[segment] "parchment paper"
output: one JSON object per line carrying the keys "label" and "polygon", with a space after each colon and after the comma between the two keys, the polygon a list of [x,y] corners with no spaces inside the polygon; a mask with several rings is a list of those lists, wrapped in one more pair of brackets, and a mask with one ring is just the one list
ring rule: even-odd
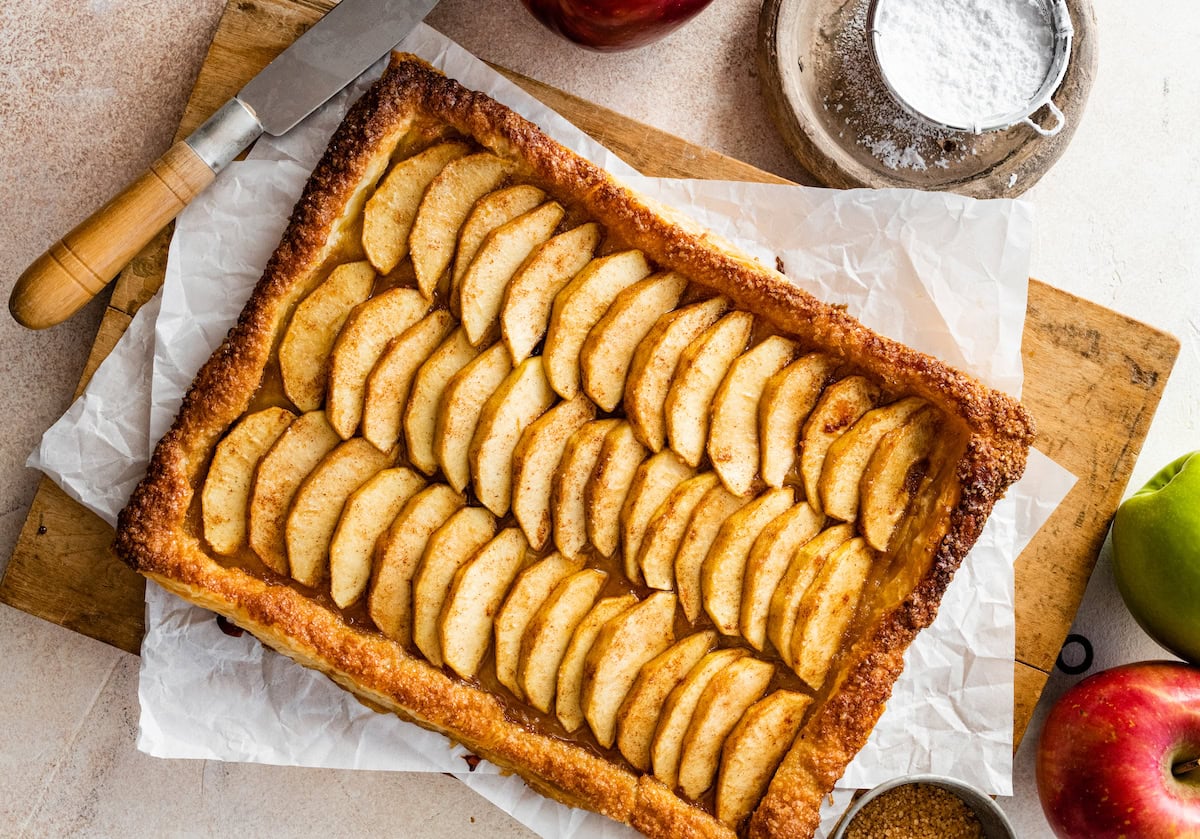
{"label": "parchment paper", "polygon": [[[423,26],[401,45],[473,88],[487,92],[532,119],[560,141],[659,199],[678,206],[771,265],[778,256],[790,276],[828,301],[841,302],[876,330],[940,356],[994,386],[1020,394],[1020,348],[1032,227],[1032,209],[1023,203],[904,191],[834,191],[728,182],[641,179],[609,152],[435,31]],[[246,162],[234,164],[178,220],[161,297],[144,306],[82,396],[46,435],[28,463],[45,471],[69,493],[112,523],[140,476],[153,445],[171,422],[186,387],[235,319],[282,232],[285,218],[347,106],[382,69],[382,63],[285,137],[260,140]],[[140,749],[153,755],[346,768],[450,772],[543,836],[627,836],[631,831],[606,819],[548,801],[486,763],[467,773],[464,750],[414,726],[368,710],[324,678],[264,649],[252,637],[223,634],[210,613],[188,605],[151,584],[147,588],[147,634],[142,646]],[[914,771],[951,774],[998,794],[1010,794],[1014,640],[1012,561],[1069,490],[1075,478],[1035,451],[1025,477],[1000,504],[943,600],[939,619],[913,645],[887,711],[841,782],[851,790]],[[835,819],[849,797],[841,794],[826,812]]]}

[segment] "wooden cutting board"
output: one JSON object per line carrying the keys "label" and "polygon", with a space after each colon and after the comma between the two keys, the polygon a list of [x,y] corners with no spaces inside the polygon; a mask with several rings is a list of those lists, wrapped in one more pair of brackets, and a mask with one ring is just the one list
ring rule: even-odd
{"label": "wooden cutting board", "polygon": [[[1174,337],[1035,280],[1030,286],[1023,350],[1026,375],[1024,400],[1039,424],[1038,448],[1080,477],[1077,485],[1017,561],[1017,627],[1015,739],[1018,744],[1072,621],[1111,518],[1134,465],[1180,345]],[[143,634],[143,581],[111,554],[112,529],[44,478],[39,488],[0,587],[0,601],[136,654]],[[235,0],[227,6],[177,135],[185,136],[334,3],[329,0]],[[550,87],[500,69],[522,86],[639,169],[649,175],[782,182],[779,178],[631,120]],[[168,230],[146,248],[118,280],[80,383],[80,390],[126,328],[132,316],[163,282]]]}

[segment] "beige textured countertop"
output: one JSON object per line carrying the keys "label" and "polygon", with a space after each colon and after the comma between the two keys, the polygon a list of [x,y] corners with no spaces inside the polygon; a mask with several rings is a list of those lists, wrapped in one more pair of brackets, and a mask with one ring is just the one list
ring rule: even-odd
{"label": "beige textured countertop", "polygon": [[[321,771],[148,758],[136,752],[138,659],[0,605],[0,653],[6,665],[0,702],[0,836],[324,835],[487,836],[491,839],[531,834],[447,776]],[[1197,446],[1200,313],[1200,169],[1193,161],[1200,124],[1200,74],[1193,61],[1200,36],[1200,7],[1190,0],[1163,0],[1152,15],[1135,3],[1098,0],[1101,69],[1084,122],[1061,163],[1026,196],[1038,210],[1035,276],[1177,334],[1185,345],[1130,486],[1140,486],[1160,465]],[[20,270],[50,243],[144,167],[168,145],[225,0],[28,0],[0,6],[0,287],[6,296]],[[786,177],[803,178],[766,117],[753,64],[757,0],[718,0],[689,27],[642,51],[608,56],[585,52],[550,37],[513,0],[444,0],[429,21],[476,54]],[[46,427],[66,408],[103,309],[99,300],[66,325],[34,334],[0,316],[0,388],[10,407],[0,414],[0,564],[9,556],[38,478],[22,464]],[[1096,668],[1161,655],[1128,618],[1113,590],[1106,552],[1101,560],[1078,623],[1097,646]],[[1005,802],[1023,837],[1048,834],[1036,802],[1030,762],[1039,721],[1018,760],[1015,798]],[[1048,691],[1057,696],[1072,681],[1056,674]]]}

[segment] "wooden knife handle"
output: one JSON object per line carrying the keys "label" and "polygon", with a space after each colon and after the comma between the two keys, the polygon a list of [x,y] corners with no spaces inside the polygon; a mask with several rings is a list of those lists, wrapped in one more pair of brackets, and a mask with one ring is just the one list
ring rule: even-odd
{"label": "wooden knife handle", "polygon": [[100,292],[137,253],[200,192],[214,180],[216,173],[183,141],[179,141],[153,163],[147,171],[33,262],[18,279],[10,297],[9,309],[16,321],[29,328],[42,329],[66,320]]}

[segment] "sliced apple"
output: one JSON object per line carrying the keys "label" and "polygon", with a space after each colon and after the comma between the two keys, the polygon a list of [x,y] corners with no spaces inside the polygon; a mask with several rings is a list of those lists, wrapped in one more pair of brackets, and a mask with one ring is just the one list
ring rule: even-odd
{"label": "sliced apple", "polygon": [[278,358],[285,395],[302,411],[312,411],[321,407],[326,394],[328,358],[337,337],[351,311],[369,298],[376,276],[375,271],[367,261],[340,265],[297,306],[278,349]]}
{"label": "sliced apple", "polygon": [[511,171],[512,165],[487,151],[462,157],[448,163],[430,183],[421,200],[409,237],[412,262],[421,294],[431,300],[451,263],[460,230],[476,201],[498,188]]}
{"label": "sliced apple", "polygon": [[410,498],[425,486],[423,476],[403,467],[395,467],[382,470],[366,481],[347,498],[330,545],[330,570],[331,592],[334,602],[343,608],[357,601],[366,589],[369,580],[376,543]]}
{"label": "sliced apple", "polygon": [[378,295],[354,308],[338,336],[329,357],[327,411],[330,423],[344,440],[353,436],[361,418],[368,375],[391,340],[400,336],[423,316],[428,308],[427,302],[414,289],[396,288]]}
{"label": "sliced apple", "polygon": [[742,353],[750,336],[754,320],[753,315],[743,311],[734,311],[727,314],[707,329],[684,350],[675,371],[664,406],[667,435],[670,445],[690,466],[697,467],[705,451],[709,429],[709,411],[718,389],[735,358]]}
{"label": "sliced apple", "polygon": [[646,457],[646,449],[636,440],[628,423],[621,421],[608,432],[597,458],[596,465],[585,487],[585,518],[589,541],[606,557],[613,555],[617,549],[620,537],[620,515],[638,468]]}
{"label": "sliced apple", "polygon": [[447,310],[441,309],[429,313],[397,338],[390,342],[367,378],[362,419],[362,435],[383,452],[398,444],[400,437],[403,408],[408,402],[412,383],[419,367],[425,363],[454,327],[453,318]]}
{"label": "sliced apple", "polygon": [[829,556],[806,593],[800,605],[791,641],[791,665],[798,676],[814,690],[819,690],[823,684],[836,653],[842,645],[842,639],[855,613],[875,557],[874,552],[860,536],[842,544]]}
{"label": "sliced apple", "polygon": [[726,297],[714,297],[665,314],[659,318],[637,346],[630,363],[624,393],[624,407],[626,415],[640,441],[654,452],[662,450],[666,438],[665,400],[680,359],[686,347],[725,313],[731,305]]}
{"label": "sliced apple", "polygon": [[514,276],[506,291],[501,311],[501,332],[517,364],[527,358],[546,333],[555,297],[592,259],[601,238],[601,228],[596,223],[588,222],[558,235],[536,249]]}
{"label": "sliced apple", "polygon": [[661,590],[675,590],[674,562],[695,509],[706,494],[720,483],[715,473],[705,472],[684,481],[674,489],[653,513],[647,525],[638,553],[638,563],[647,586]]}
{"label": "sliced apple", "polygon": [[828,528],[805,544],[794,554],[782,579],[772,595],[768,610],[767,635],[786,664],[792,666],[791,643],[801,602],[816,576],[834,550],[855,536],[852,525],[842,524]]}
{"label": "sliced apple", "polygon": [[550,201],[498,228],[488,235],[463,277],[459,286],[462,323],[473,344],[479,345],[492,334],[498,323],[506,289],[520,267],[524,264],[536,247],[548,241],[564,215],[564,209],[556,202]]}
{"label": "sliced apple", "polygon": [[528,545],[519,528],[505,528],[479,550],[471,560],[455,573],[439,619],[439,638],[445,664],[465,679],[475,677],[491,643],[494,617],[502,604],[513,581],[525,563]]}
{"label": "sliced apple", "polygon": [[408,404],[404,412],[404,430],[407,455],[411,463],[427,475],[431,475],[439,468],[435,449],[435,438],[439,409],[448,382],[471,361],[479,355],[479,351],[471,345],[464,332],[460,327],[452,333],[417,371],[410,392]]}
{"label": "sliced apple", "polygon": [[433,484],[420,491],[409,500],[378,542],[367,608],[371,619],[386,637],[407,645],[412,639],[413,597],[413,579],[432,534],[466,503],[464,497],[443,484]]}
{"label": "sliced apple", "polygon": [[551,493],[554,475],[562,460],[569,438],[583,425],[595,417],[595,407],[582,393],[573,399],[559,403],[533,422],[522,434],[512,454],[512,511],[534,550],[539,551],[546,545],[551,533]]}
{"label": "sliced apple", "polygon": [[331,541],[346,502],[350,495],[377,473],[394,462],[394,453],[382,453],[366,441],[358,438],[343,443],[329,452],[304,480],[296,492],[289,511],[285,527],[285,537],[291,577],[304,585],[316,588],[329,574],[329,554]]}
{"label": "sliced apple", "polygon": [[621,422],[615,418],[587,421],[568,440],[557,471],[552,481],[551,504],[555,545],[560,552],[570,557],[577,557],[587,544],[585,489],[595,467],[606,435]]}
{"label": "sliced apple", "polygon": [[341,441],[337,433],[329,424],[323,411],[314,411],[302,415],[290,424],[260,461],[250,495],[248,529],[248,540],[251,548],[268,567],[280,574],[288,575],[289,569],[286,551],[285,528],[289,508],[301,483],[325,456]]}
{"label": "sliced apple", "polygon": [[584,715],[599,743],[607,749],[615,742],[617,713],[643,665],[665,650],[674,640],[675,595],[668,592],[655,592],[602,627],[586,657],[581,692],[581,705]]}
{"label": "sliced apple", "polygon": [[765,792],[779,765],[795,740],[812,697],[794,691],[776,690],[751,706],[727,737],[722,752],[716,795],[716,816],[734,830],[752,813]]}
{"label": "sliced apple", "polygon": [[761,475],[768,486],[782,487],[796,465],[800,435],[805,422],[837,367],[837,362],[831,357],[817,353],[812,353],[801,357],[770,378],[764,388],[760,402],[758,422],[761,451]]}
{"label": "sliced apple", "polygon": [[390,273],[408,253],[410,231],[422,198],[431,181],[453,160],[463,157],[469,153],[469,146],[462,142],[453,141],[438,144],[396,164],[384,178],[364,207],[363,216],[363,248],[372,265],[382,274]]}
{"label": "sliced apple", "polygon": [[215,552],[222,555],[232,554],[245,543],[251,490],[258,465],[268,451],[296,418],[295,414],[282,408],[272,407],[243,417],[216,447],[201,494],[202,525],[205,539]]}
{"label": "sliced apple", "polygon": [[721,527],[729,517],[744,507],[751,499],[733,495],[719,482],[705,494],[697,504],[680,545],[674,564],[675,582],[681,605],[689,621],[694,624],[701,614],[702,598],[701,569],[704,561],[713,546]]}
{"label": "sliced apple", "polygon": [[604,625],[635,605],[638,601],[636,595],[631,593],[599,599],[578,625],[571,637],[561,661],[557,677],[555,712],[558,720],[568,732],[575,732],[584,722],[584,714],[581,705],[581,693],[586,658]]}
{"label": "sliced apple", "polygon": [[650,267],[641,251],[627,250],[594,259],[571,280],[554,298],[543,354],[552,386],[565,399],[573,398],[580,388],[580,353],[587,336],[622,291],[650,274]]}
{"label": "sliced apple", "polygon": [[574,632],[594,605],[608,575],[599,569],[586,568],[575,572],[561,582],[530,619],[521,642],[520,661],[518,667],[518,682],[529,704],[544,713],[549,713],[554,701],[560,667]]}
{"label": "sliced apple", "polygon": [[877,387],[861,376],[849,376],[827,387],[805,423],[802,434],[801,473],[807,501],[816,509],[823,512],[819,499],[819,481],[827,453],[831,445],[868,411],[879,403],[880,393]]}
{"label": "sliced apple", "polygon": [[495,668],[497,679],[517,697],[524,700],[524,695],[518,676],[522,639],[535,613],[546,601],[559,583],[581,568],[580,563],[554,553],[535,563],[520,573],[495,617]]}
{"label": "sliced apple", "polygon": [[714,469],[732,493],[746,496],[752,491],[759,468],[761,447],[759,439],[758,414],[763,391],[769,378],[786,366],[796,354],[797,348],[794,342],[779,336],[770,336],[733,361],[713,400],[707,450]]}
{"label": "sliced apple", "polygon": [[642,542],[651,518],[676,487],[694,475],[694,470],[685,463],[673,451],[665,450],[643,461],[636,471],[620,516],[621,535],[625,575],[636,584],[643,580],[638,558]]}
{"label": "sliced apple", "polygon": [[716,646],[717,634],[712,631],[702,631],[681,639],[643,666],[617,714],[617,732],[616,743],[619,750],[634,767],[644,772],[649,770],[651,745],[664,703],[668,695],[686,676],[705,654]]}
{"label": "sliced apple", "polygon": [[435,666],[441,667],[443,663],[442,651],[439,633],[439,619],[451,584],[456,573],[495,535],[496,520],[486,509],[468,505],[456,511],[430,536],[413,580],[413,641],[422,654]]}
{"label": "sliced apple", "polygon": [[461,287],[461,281],[487,236],[498,228],[534,209],[545,200],[545,192],[531,185],[520,184],[492,192],[479,199],[473,207],[460,230],[451,281],[450,305],[456,312],[460,312],[458,293]]}
{"label": "sliced apple", "polygon": [[632,285],[620,292],[604,314],[589,333],[580,350],[580,364],[583,389],[603,410],[611,412],[621,403],[632,358],[639,344],[662,315],[674,309],[688,284],[685,277],[670,271],[651,276]]}
{"label": "sliced apple", "polygon": [[721,527],[711,548],[701,564],[701,590],[705,610],[721,633],[730,636],[737,636],[739,629],[739,620],[746,570],[751,549],[758,537],[771,522],[795,504],[792,488],[770,489],[730,516]]}
{"label": "sliced apple", "polygon": [[739,625],[743,637],[757,650],[762,651],[765,644],[769,609],[772,597],[784,576],[793,557],[800,548],[818,535],[824,523],[824,517],[816,512],[809,504],[802,502],[791,507],[767,525],[755,541],[748,557],[740,610]]}
{"label": "sliced apple", "polygon": [[[513,369],[484,405],[468,454],[475,495],[482,504],[499,517],[508,513],[512,497],[514,451],[523,432],[558,399],[545,375],[541,357],[531,357]],[[497,345],[506,356],[508,352],[502,343]]]}
{"label": "sliced apple", "polygon": [[496,343],[470,361],[448,381],[438,409],[434,437],[434,451],[449,484],[461,493],[470,481],[470,449],[484,406],[512,370],[511,358],[504,344]]}
{"label": "sliced apple", "polygon": [[701,695],[685,736],[679,767],[679,786],[685,795],[694,800],[699,799],[712,785],[715,779],[722,749],[729,734],[750,707],[764,695],[774,674],[774,665],[750,656],[745,656],[733,662],[714,676]]}
{"label": "sliced apple", "polygon": [[937,440],[940,424],[936,410],[931,405],[912,415],[899,427],[885,435],[880,441],[863,474],[860,486],[861,496],[860,527],[868,543],[877,550],[886,551],[913,495],[911,476],[916,466],[930,457]]}

